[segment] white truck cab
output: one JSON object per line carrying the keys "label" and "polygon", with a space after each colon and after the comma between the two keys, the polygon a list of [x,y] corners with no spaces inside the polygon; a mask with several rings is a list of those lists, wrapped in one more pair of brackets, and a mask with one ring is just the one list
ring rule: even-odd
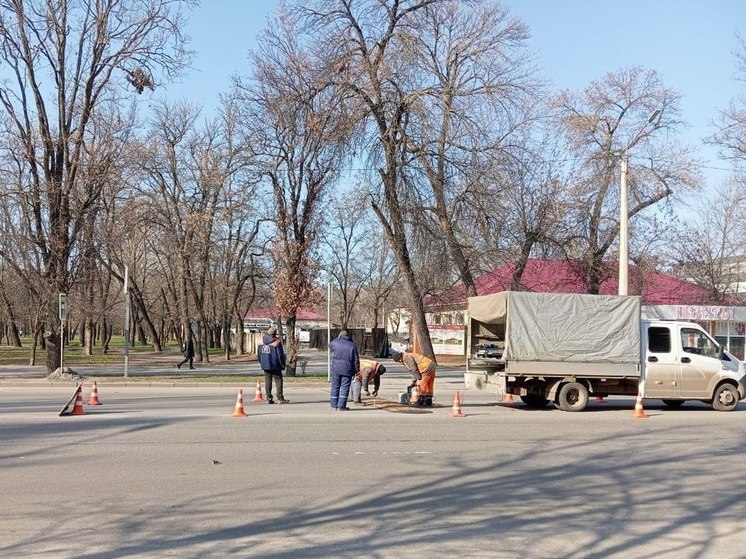
{"label": "white truck cab", "polygon": [[698,400],[711,402],[713,408],[720,411],[731,411],[746,394],[746,371],[743,363],[725,350],[698,325],[690,322],[662,321],[646,321],[642,322],[643,329],[644,357],[642,384],[644,388],[643,397],[662,399],[667,406],[678,407],[687,400]]}

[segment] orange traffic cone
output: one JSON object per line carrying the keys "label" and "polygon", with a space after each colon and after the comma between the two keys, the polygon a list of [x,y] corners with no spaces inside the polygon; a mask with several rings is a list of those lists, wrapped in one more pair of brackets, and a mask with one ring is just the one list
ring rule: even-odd
{"label": "orange traffic cone", "polygon": [[515,402],[513,395],[509,393],[506,393],[503,399],[502,403],[504,403],[511,404]]}
{"label": "orange traffic cone", "polygon": [[637,400],[635,405],[633,417],[638,419],[645,418],[650,417],[644,412],[642,402],[642,398],[640,393],[638,392]]}
{"label": "orange traffic cone", "polygon": [[82,385],[80,385],[77,390],[75,402],[74,407],[70,414],[71,415],[82,415],[85,413],[83,407],[82,389]]}
{"label": "orange traffic cone", "polygon": [[415,386],[416,387],[412,387],[411,391],[410,402],[411,405],[416,405],[418,404],[419,396],[419,392],[417,387]]}
{"label": "orange traffic cone", "polygon": [[453,404],[452,411],[449,415],[452,417],[465,417],[465,415],[461,409],[461,404],[460,391],[456,390],[455,392]]}
{"label": "orange traffic cone", "polygon": [[243,390],[239,389],[235,406],[235,409],[232,416],[237,417],[244,417],[248,415],[244,412],[243,402],[242,391]]}
{"label": "orange traffic cone", "polygon": [[102,405],[98,398],[97,383],[98,382],[94,381],[92,389],[90,398],[88,402],[88,405]]}
{"label": "orange traffic cone", "polygon": [[252,401],[264,401],[264,399],[262,394],[261,385],[260,381],[257,381],[255,396]]}

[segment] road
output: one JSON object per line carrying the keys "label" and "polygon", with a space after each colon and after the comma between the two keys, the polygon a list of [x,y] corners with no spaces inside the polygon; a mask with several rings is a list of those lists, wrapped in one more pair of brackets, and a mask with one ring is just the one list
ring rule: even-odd
{"label": "road", "polygon": [[[732,413],[719,413],[695,402],[675,411],[646,401],[647,419],[633,419],[633,399],[609,399],[575,415],[554,409],[530,410],[519,404],[496,404],[490,394],[467,392],[463,401],[464,418],[449,417],[454,389],[460,387],[457,376],[440,379],[435,389],[441,406],[420,413],[392,412],[369,405],[346,412],[331,412],[325,383],[289,383],[285,394],[292,402],[284,406],[253,402],[254,385],[243,386],[246,418],[232,417],[238,387],[205,385],[178,386],[101,381],[98,390],[103,406],[85,406],[85,415],[57,417],[76,385],[32,381],[0,382],[0,488],[5,506],[0,521],[0,557],[103,559],[139,557],[220,558],[343,557],[626,558],[746,558],[743,458],[746,403]],[[396,373],[383,380],[382,396],[393,400],[406,379]]]}

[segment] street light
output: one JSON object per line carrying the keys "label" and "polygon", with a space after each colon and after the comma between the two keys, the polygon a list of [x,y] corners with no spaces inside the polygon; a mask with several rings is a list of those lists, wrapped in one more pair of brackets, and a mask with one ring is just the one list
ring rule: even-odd
{"label": "street light", "polygon": [[619,295],[628,295],[628,192],[627,188],[628,154],[629,148],[633,146],[644,132],[648,125],[654,121],[662,111],[658,109],[653,112],[649,119],[623,150],[621,165],[620,198],[619,259],[618,290]]}

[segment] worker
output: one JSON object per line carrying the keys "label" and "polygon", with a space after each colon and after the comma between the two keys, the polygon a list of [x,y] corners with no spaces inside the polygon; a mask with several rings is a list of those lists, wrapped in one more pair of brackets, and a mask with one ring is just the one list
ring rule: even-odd
{"label": "worker", "polygon": [[373,381],[373,391],[372,396],[377,397],[380,386],[380,376],[386,372],[386,367],[374,360],[366,359],[360,359],[360,367],[352,382],[352,390],[353,402],[358,404],[362,403],[361,398],[363,390],[366,395],[370,395],[369,388],[369,383]]}
{"label": "worker", "polygon": [[412,382],[408,388],[408,392],[411,396],[412,388],[417,387],[419,396],[417,404],[421,406],[432,406],[436,368],[435,362],[431,359],[425,356],[419,354],[408,352],[401,353],[397,351],[392,351],[392,359],[397,362],[401,363],[412,374]]}

